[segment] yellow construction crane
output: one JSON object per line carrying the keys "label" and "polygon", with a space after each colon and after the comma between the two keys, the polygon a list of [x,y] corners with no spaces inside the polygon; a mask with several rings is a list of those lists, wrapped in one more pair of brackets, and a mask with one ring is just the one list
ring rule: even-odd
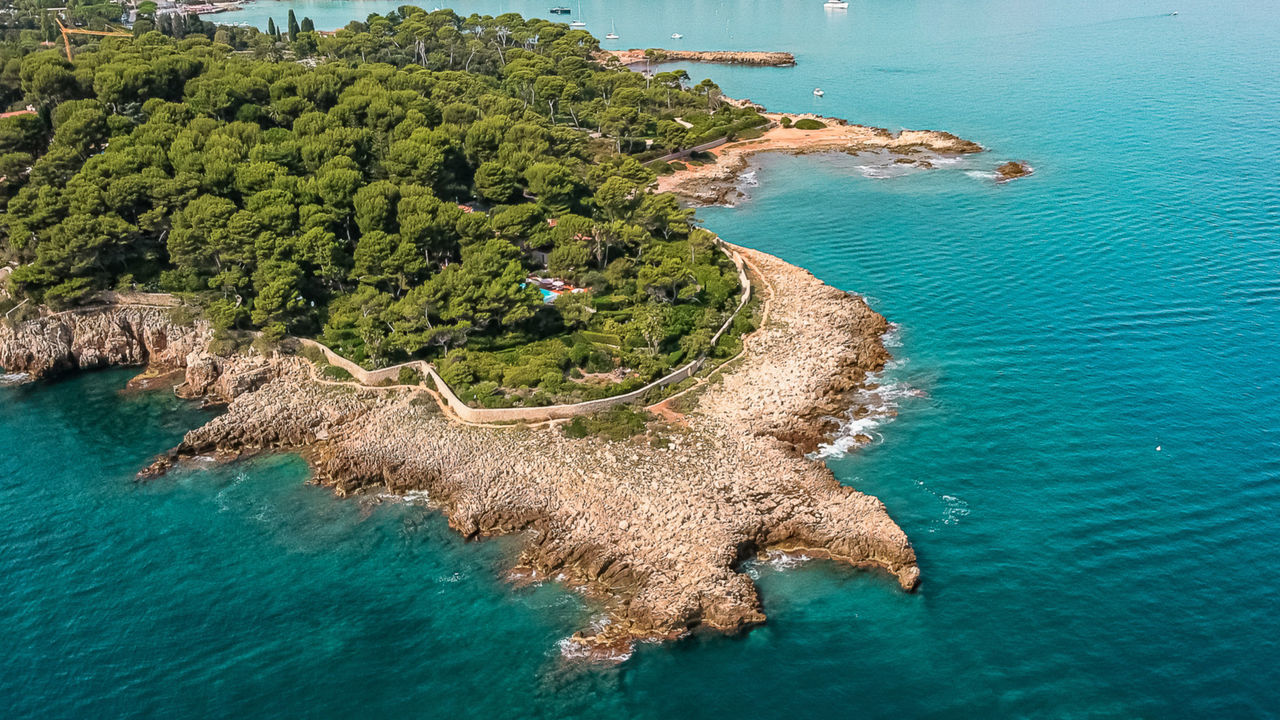
{"label": "yellow construction crane", "polygon": [[72,61],[72,50],[69,39],[69,35],[73,34],[97,36],[132,37],[132,33],[115,31],[95,31],[76,28],[67,28],[60,19],[54,18],[60,29],[65,48],[68,61]]}

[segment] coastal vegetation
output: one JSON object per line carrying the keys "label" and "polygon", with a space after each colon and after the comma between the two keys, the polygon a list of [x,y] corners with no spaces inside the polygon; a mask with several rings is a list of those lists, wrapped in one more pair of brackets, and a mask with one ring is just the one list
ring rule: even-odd
{"label": "coastal vegetation", "polygon": [[634,389],[710,349],[710,338],[735,307],[740,288],[735,266],[672,195],[652,192],[655,175],[642,161],[766,123],[757,112],[728,105],[710,80],[693,85],[683,70],[645,76],[599,58],[597,41],[586,32],[512,14],[490,17],[404,7],[322,37],[305,17],[269,32],[215,25],[192,17],[142,15],[131,38],[80,39],[72,60],[48,43],[50,12],[24,9],[5,21],[0,99],[19,112],[0,120],[0,253],[11,271],[4,290],[14,299],[61,309],[85,303],[106,289],[139,289],[179,294],[211,321],[224,345],[251,329],[270,342],[290,334],[314,337],[369,368],[413,358],[430,358],[463,399],[483,406],[542,405],[608,396]]}

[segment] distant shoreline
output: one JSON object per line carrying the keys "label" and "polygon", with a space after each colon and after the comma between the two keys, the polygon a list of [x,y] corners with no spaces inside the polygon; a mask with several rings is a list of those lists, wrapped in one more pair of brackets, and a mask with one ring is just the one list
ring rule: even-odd
{"label": "distant shoreline", "polygon": [[[769,67],[789,67],[797,64],[794,55],[788,52],[764,51],[694,51],[663,49],[654,49],[658,56],[652,60],[658,63],[683,62],[691,62]],[[601,50],[601,56],[612,56],[625,66],[643,63],[649,60],[644,49],[632,49],[628,50]]]}
{"label": "distant shoreline", "polygon": [[[986,150],[981,145],[944,131],[922,130],[905,130],[895,133],[883,128],[852,124],[845,120],[808,113],[781,113],[764,111],[760,113],[771,121],[761,137],[727,143],[706,152],[715,156],[715,163],[688,164],[671,174],[658,176],[657,187],[658,192],[672,192],[695,206],[722,205],[731,201],[741,175],[748,168],[750,156],[764,152],[803,154],[828,151],[852,153],[874,150],[885,150],[901,155],[901,162],[925,169],[932,168],[927,154],[948,155],[976,154]],[[806,120],[823,125],[813,129],[799,129],[796,124]],[[751,101],[733,101],[746,104]]]}

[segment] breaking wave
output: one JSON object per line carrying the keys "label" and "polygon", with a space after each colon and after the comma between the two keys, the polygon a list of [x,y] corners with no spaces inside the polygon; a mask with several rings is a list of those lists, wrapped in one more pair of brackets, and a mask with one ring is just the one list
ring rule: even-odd
{"label": "breaking wave", "polygon": [[415,490],[402,493],[380,492],[369,497],[374,503],[387,502],[397,502],[408,504],[424,505],[429,504],[430,500],[428,492],[424,490]]}
{"label": "breaking wave", "polygon": [[[885,372],[869,375],[867,379],[870,386],[855,395],[853,406],[845,418],[832,418],[840,424],[830,442],[819,446],[811,456],[816,459],[837,458],[842,457],[858,447],[880,442],[882,438],[878,429],[895,419],[902,402],[908,399],[928,397],[926,393],[904,382],[893,382],[882,384]],[[885,368],[886,372],[900,368],[906,361],[896,361]]]}
{"label": "breaking wave", "polygon": [[[567,660],[579,660],[602,661],[619,663],[627,660],[633,655],[633,649],[629,645],[626,649],[589,646],[570,637],[560,639],[557,644],[561,657]],[[611,622],[606,614],[597,614],[590,620],[589,627],[591,634],[598,634],[604,631]]]}

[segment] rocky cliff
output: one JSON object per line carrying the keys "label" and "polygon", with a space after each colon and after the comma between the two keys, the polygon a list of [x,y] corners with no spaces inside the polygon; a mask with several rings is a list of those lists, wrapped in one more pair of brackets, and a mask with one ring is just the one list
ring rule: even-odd
{"label": "rocky cliff", "polygon": [[12,327],[0,323],[0,366],[12,373],[24,373],[35,379],[51,377],[64,372],[112,366],[150,366],[154,369],[175,369],[185,367],[188,355],[207,346],[211,332],[205,324],[193,328],[174,322],[171,309],[140,306],[110,306],[52,314]]}

